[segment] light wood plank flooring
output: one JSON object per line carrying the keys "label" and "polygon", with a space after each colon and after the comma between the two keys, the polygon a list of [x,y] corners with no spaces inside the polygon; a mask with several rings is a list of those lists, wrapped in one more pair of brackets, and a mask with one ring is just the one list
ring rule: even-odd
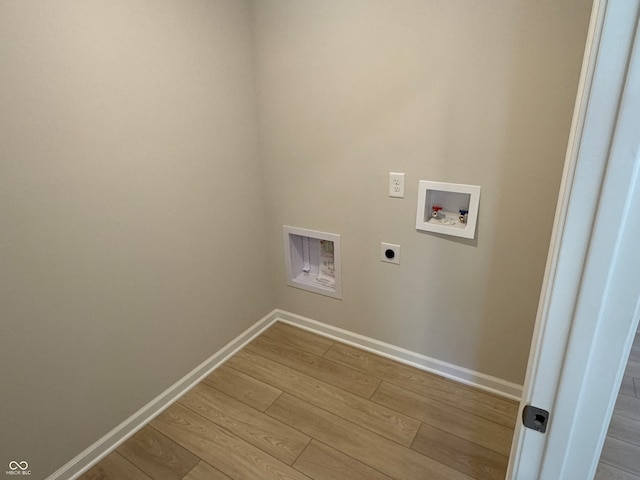
{"label": "light wood plank flooring", "polygon": [[81,480],[117,479],[230,480],[292,479],[333,480],[504,480],[518,406],[515,402],[477,390],[282,323],[276,323],[191,390],[143,429],[81,477]]}
{"label": "light wood plank flooring", "polygon": [[636,335],[620,390],[599,463],[595,480],[640,480],[640,330]]}

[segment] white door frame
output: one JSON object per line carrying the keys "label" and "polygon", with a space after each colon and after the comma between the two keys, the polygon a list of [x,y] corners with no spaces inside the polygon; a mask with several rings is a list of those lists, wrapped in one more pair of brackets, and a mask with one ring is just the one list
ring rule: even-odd
{"label": "white door frame", "polygon": [[593,10],[550,248],[521,404],[537,406],[551,412],[547,434],[524,428],[520,421],[516,427],[507,478],[517,480],[587,480],[593,478],[640,313],[640,185],[640,128],[640,35],[638,31],[639,0],[595,0]]}

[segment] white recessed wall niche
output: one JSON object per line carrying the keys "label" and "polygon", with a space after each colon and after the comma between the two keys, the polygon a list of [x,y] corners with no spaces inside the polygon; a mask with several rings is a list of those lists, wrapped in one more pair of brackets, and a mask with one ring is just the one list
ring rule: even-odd
{"label": "white recessed wall niche", "polygon": [[342,299],[341,265],[340,258],[340,235],[288,226],[283,226],[285,262],[287,283],[290,286],[339,299]]}
{"label": "white recessed wall niche", "polygon": [[481,186],[447,183],[421,180],[419,184],[417,213],[415,229],[471,239],[475,238],[476,227]]}

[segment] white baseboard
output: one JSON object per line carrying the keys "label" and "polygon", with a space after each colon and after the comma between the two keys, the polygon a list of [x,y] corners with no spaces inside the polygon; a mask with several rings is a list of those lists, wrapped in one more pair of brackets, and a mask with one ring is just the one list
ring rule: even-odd
{"label": "white baseboard", "polygon": [[523,386],[469,369],[445,362],[355,333],[295,314],[278,309],[273,312],[277,320],[362,349],[370,352],[438,375],[452,380],[470,386],[514,400],[520,401],[522,394]]}
{"label": "white baseboard", "polygon": [[361,335],[282,310],[276,309],[258,321],[217,352],[120,424],[48,477],[46,480],[75,480],[132,436],[161,413],[185,393],[274,323],[280,321],[405,364],[508,398],[520,401],[523,386],[445,362]]}
{"label": "white baseboard", "polygon": [[161,413],[185,393],[227,360],[276,321],[276,310],[274,310],[246,330],[162,393],[82,452],[49,476],[45,480],[75,480],[132,436]]}

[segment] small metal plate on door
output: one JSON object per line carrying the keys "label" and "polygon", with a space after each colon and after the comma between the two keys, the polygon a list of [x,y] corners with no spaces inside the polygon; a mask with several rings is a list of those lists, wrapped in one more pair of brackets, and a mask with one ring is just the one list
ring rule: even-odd
{"label": "small metal plate on door", "polygon": [[547,428],[549,416],[549,412],[540,408],[529,405],[524,407],[522,414],[522,420],[525,427],[535,430],[541,433],[545,433]]}

